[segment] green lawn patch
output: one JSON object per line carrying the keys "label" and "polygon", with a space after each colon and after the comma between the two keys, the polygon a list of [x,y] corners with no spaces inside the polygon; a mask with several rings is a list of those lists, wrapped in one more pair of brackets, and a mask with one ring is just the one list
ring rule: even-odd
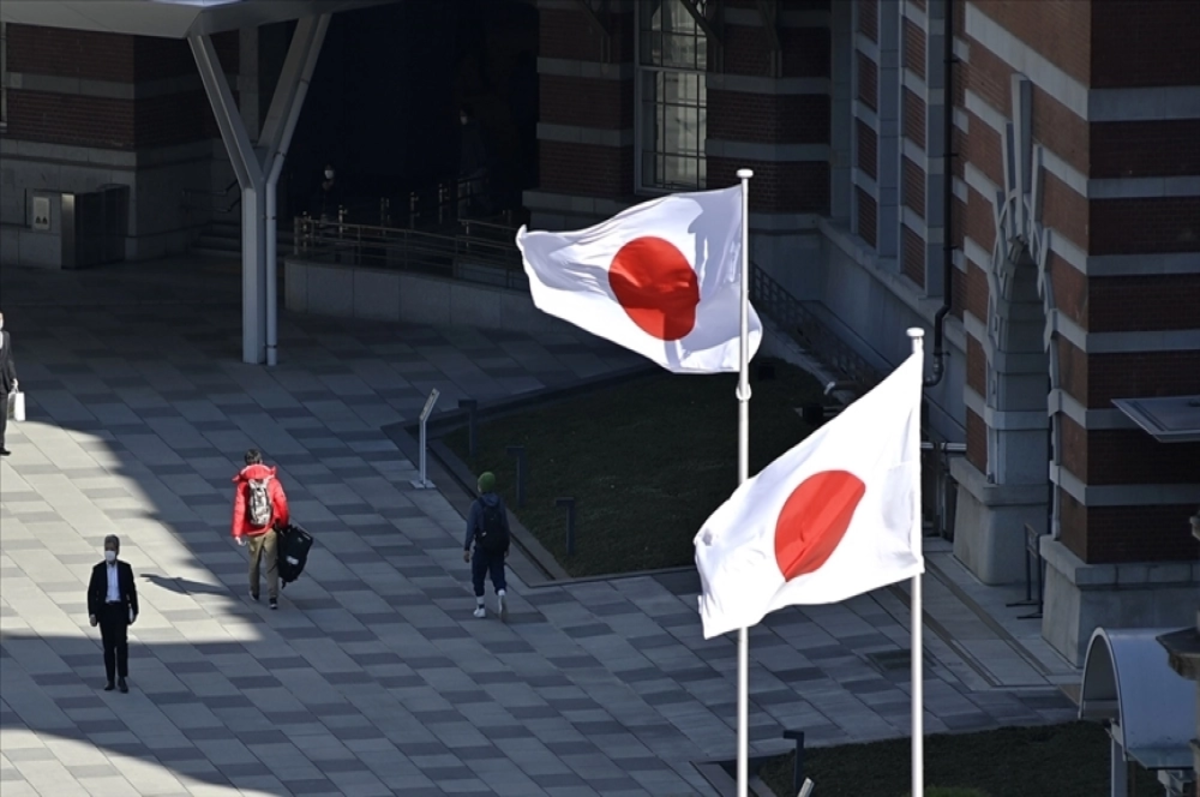
{"label": "green lawn patch", "polygon": [[[692,540],[703,522],[737,488],[737,375],[679,375],[663,373],[479,424],[479,457],[469,459],[465,428],[446,435],[445,444],[477,474],[489,469],[497,475],[500,492],[520,520],[574,577],[689,565],[693,562]],[[824,399],[819,382],[803,370],[781,361],[756,360],[751,379],[751,475],[802,440],[812,430],[795,409]],[[515,507],[515,463],[504,451],[510,445],[525,445],[528,470],[525,508]],[[553,503],[558,496],[576,498],[576,555],[565,556],[565,511]],[[760,365],[773,365],[774,378],[758,375]]]}
{"label": "green lawn patch", "polygon": [[[925,772],[926,796],[985,797],[1090,797],[1108,793],[1109,763],[1109,739],[1102,727],[1093,723],[1078,722],[1031,728],[1007,728],[968,734],[928,736],[925,741]],[[805,776],[814,781],[813,797],[905,797],[910,794],[911,764],[909,739],[900,739],[881,742],[805,750]],[[759,773],[779,797],[795,797],[791,791],[794,753],[767,762]],[[1132,763],[1135,781],[1132,794],[1146,795],[1162,793],[1154,776]]]}

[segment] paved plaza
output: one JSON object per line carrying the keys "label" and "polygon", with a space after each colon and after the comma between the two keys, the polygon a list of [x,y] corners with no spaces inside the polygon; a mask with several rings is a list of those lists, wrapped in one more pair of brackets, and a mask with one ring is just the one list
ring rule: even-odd
{"label": "paved plaza", "polygon": [[[279,367],[241,364],[239,277],[235,265],[185,259],[78,272],[3,271],[0,289],[30,419],[8,427],[11,455],[0,462],[0,790],[4,797],[92,795],[392,795],[492,794],[525,797],[717,795],[694,763],[732,758],[735,740],[735,640],[702,638],[692,578],[685,573],[532,587],[513,576],[511,622],[476,619],[461,548],[464,521],[449,496],[410,486],[417,472],[383,428],[414,419],[433,386],[449,409],[462,397],[491,401],[623,370],[640,360],[596,339],[347,322],[282,314]],[[896,586],[839,605],[780,611],[752,632],[752,742],[755,755],[787,750],[783,729],[804,729],[811,745],[901,737],[909,730],[907,593]],[[930,543],[926,587],[926,729],[932,733],[1068,720],[1076,712],[1057,687],[1078,675],[1040,641],[1037,621],[1016,619],[1025,610],[1006,607],[1017,591],[982,588],[954,562],[945,543]],[[233,476],[247,447],[259,447],[280,469],[295,518],[318,538],[305,575],[284,592],[278,613],[246,596],[245,554],[229,536]],[[99,634],[87,624],[84,583],[108,533],[117,533],[138,580],[142,614],[131,630],[130,694],[105,693]]]}

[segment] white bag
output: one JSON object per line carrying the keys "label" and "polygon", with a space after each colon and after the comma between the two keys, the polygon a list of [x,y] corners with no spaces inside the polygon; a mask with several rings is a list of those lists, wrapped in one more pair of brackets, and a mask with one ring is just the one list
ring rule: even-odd
{"label": "white bag", "polygon": [[10,394],[8,404],[8,411],[11,418],[17,422],[24,422],[26,419],[26,408],[25,395],[23,391],[16,391]]}

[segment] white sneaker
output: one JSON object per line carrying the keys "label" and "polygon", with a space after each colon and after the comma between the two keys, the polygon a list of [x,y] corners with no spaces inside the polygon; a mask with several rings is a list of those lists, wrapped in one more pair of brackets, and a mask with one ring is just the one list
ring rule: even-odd
{"label": "white sneaker", "polygon": [[482,618],[486,617],[486,610],[484,606],[479,606],[474,610],[473,614],[475,618]]}
{"label": "white sneaker", "polygon": [[497,594],[497,610],[501,621],[506,621],[508,616],[508,610],[505,590],[500,590]]}

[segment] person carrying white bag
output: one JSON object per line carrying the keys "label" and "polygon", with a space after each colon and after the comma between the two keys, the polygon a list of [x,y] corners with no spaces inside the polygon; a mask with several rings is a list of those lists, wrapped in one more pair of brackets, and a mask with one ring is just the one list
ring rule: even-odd
{"label": "person carrying white bag", "polygon": [[6,447],[5,437],[6,433],[9,407],[13,410],[15,420],[23,421],[25,417],[24,396],[18,389],[19,385],[16,375],[15,364],[12,352],[11,335],[3,330],[4,313],[0,312],[0,392],[5,398],[4,412],[0,412],[0,456],[7,456],[11,453]]}

